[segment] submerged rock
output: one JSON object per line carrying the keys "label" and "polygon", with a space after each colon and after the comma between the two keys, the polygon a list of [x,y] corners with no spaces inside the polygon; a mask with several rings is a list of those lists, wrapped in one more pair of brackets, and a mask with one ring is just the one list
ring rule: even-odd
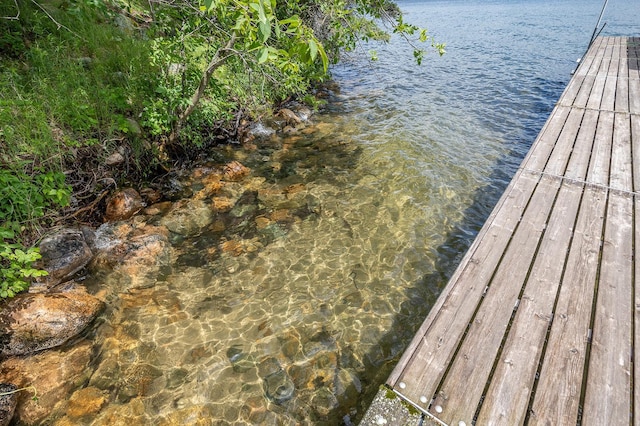
{"label": "submerged rock", "polygon": [[85,236],[81,230],[73,229],[63,229],[54,235],[45,238],[40,245],[40,251],[42,258],[42,267],[50,274],[40,281],[41,286],[35,285],[32,291],[36,291],[52,287],[71,278],[76,273],[88,264],[93,256],[91,249],[85,240]]}
{"label": "submerged rock", "polygon": [[7,301],[0,311],[0,355],[5,356],[28,354],[61,345],[82,332],[95,318],[102,308],[103,303],[83,290],[77,288],[70,291],[53,293],[21,294]]}
{"label": "submerged rock", "polygon": [[88,419],[98,413],[108,401],[105,392],[95,387],[87,387],[74,392],[71,396],[68,403],[67,413],[67,417],[74,420]]}
{"label": "submerged rock", "polygon": [[250,169],[246,167],[238,161],[232,161],[224,166],[223,175],[223,179],[227,181],[237,182],[244,178],[250,173]]}
{"label": "submerged rock", "polygon": [[20,388],[34,386],[37,390],[37,402],[32,399],[33,393],[28,391],[20,392],[18,396],[18,402],[15,413],[16,424],[27,425],[52,424],[52,422],[45,422],[47,418],[54,417],[60,414],[65,407],[73,391],[87,381],[91,371],[87,367],[90,362],[92,347],[89,342],[83,342],[68,350],[62,351],[54,350],[42,352],[29,357],[13,357],[6,360],[0,365],[0,380],[13,383]]}
{"label": "submerged rock", "polygon": [[0,426],[8,426],[11,421],[13,417],[14,413],[18,400],[18,396],[17,392],[18,387],[13,384],[1,383],[0,386]]}
{"label": "submerged rock", "polygon": [[266,377],[264,381],[265,392],[268,398],[279,404],[285,402],[293,397],[295,391],[295,387],[293,382],[284,370],[280,370]]}
{"label": "submerged rock", "polygon": [[127,188],[117,192],[108,199],[105,216],[105,221],[110,222],[129,219],[142,209],[144,206],[142,198],[136,190],[132,188]]}
{"label": "submerged rock", "polygon": [[214,218],[214,213],[211,206],[201,200],[190,200],[176,203],[173,210],[163,217],[160,223],[172,232],[185,236],[194,236],[198,234],[207,226],[213,222]]}

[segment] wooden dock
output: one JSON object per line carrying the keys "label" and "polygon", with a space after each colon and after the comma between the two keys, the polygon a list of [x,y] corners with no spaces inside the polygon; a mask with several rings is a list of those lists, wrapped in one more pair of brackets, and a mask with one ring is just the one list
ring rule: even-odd
{"label": "wooden dock", "polygon": [[640,38],[618,37],[598,37],[589,50],[506,191],[387,382],[398,395],[420,409],[427,423],[453,425],[640,425],[640,361],[640,317],[640,264],[634,254],[640,243],[640,89],[639,62]]}

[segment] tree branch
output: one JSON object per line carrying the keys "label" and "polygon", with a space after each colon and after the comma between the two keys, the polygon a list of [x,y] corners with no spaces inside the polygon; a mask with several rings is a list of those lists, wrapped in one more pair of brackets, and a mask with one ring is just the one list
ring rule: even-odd
{"label": "tree branch", "polygon": [[85,41],[87,41],[81,37],[81,36],[66,26],[57,21],[46,9],[35,0],[31,0],[32,2],[48,16],[50,20],[56,24],[58,31],[61,27],[65,29],[76,36],[77,37]]}
{"label": "tree branch", "polygon": [[200,80],[198,87],[191,97],[188,107],[183,111],[178,114],[178,118],[174,127],[169,137],[169,144],[174,143],[185,121],[193,112],[197,106],[208,85],[214,71],[224,64],[230,57],[236,54],[232,48],[237,38],[237,37],[234,31],[226,45],[217,51],[204,72]]}
{"label": "tree branch", "polygon": [[16,16],[8,16],[0,17],[0,19],[13,20],[19,20],[20,14],[21,13],[17,0],[14,0],[17,12]]}

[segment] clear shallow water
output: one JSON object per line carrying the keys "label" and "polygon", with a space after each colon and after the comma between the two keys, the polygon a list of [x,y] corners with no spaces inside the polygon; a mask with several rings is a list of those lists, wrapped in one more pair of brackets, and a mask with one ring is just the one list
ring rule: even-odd
{"label": "clear shallow water", "polygon": [[[129,424],[336,424],[357,422],[379,385],[383,383],[523,158],[570,77],[576,59],[583,53],[601,8],[600,1],[407,1],[399,3],[411,22],[427,26],[438,39],[447,42],[447,56],[428,58],[422,67],[412,65],[410,48],[396,41],[378,48],[380,61],[349,60],[333,70],[339,88],[306,134],[277,137],[253,149],[218,153],[220,162],[238,160],[253,170],[243,181],[230,183],[212,195],[174,209],[206,214],[225,200],[229,207],[205,221],[195,236],[186,237],[167,231],[150,265],[141,270],[130,266],[103,271],[88,279],[89,286],[107,299],[109,306],[101,324],[89,338],[96,344],[90,385],[109,392],[110,402],[90,423],[113,424],[114,418]],[[639,2],[611,2],[605,20],[610,23],[603,34],[639,35]],[[207,187],[209,169],[203,168],[182,179],[196,191]],[[161,215],[139,216],[134,227],[166,226],[169,220]]]}

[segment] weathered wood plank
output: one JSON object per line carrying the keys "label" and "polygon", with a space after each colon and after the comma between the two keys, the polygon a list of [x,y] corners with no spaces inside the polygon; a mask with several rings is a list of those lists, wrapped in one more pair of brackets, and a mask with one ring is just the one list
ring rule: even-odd
{"label": "weathered wood plank", "polygon": [[[608,63],[605,58],[607,43],[606,39],[602,39],[600,44],[596,45],[594,44],[588,54],[593,56],[593,60],[592,60],[589,68],[585,68],[585,73],[584,82],[572,103],[569,105],[581,108],[586,108],[592,93],[597,74],[598,74],[603,67],[607,66],[606,70],[608,70]],[[564,100],[561,98],[561,104],[564,104]],[[583,72],[580,68],[579,71]]]}
{"label": "weathered wood plank", "polygon": [[629,111],[633,114],[640,114],[640,79],[634,78],[630,78],[628,83],[629,87]]}
{"label": "weathered wood plank", "polygon": [[634,353],[634,373],[633,371],[634,382],[633,403],[634,413],[633,426],[640,424],[640,331],[640,262],[638,259],[637,251],[640,246],[640,219],[640,198],[637,194],[634,198],[635,213],[634,234],[635,232],[634,259],[634,314],[634,337],[633,341]]}
{"label": "weathered wood plank", "polygon": [[610,187],[624,191],[633,191],[633,182],[631,156],[631,138],[630,119],[628,114],[622,113],[615,113],[614,120],[613,139],[611,156]]}
{"label": "weathered wood plank", "polygon": [[615,100],[615,111],[618,112],[629,113],[629,67],[627,55],[627,49],[626,45],[621,45],[620,50],[620,55]]}
{"label": "weathered wood plank", "polygon": [[594,288],[597,276],[600,247],[606,204],[606,189],[594,186],[586,186],[572,241],[549,335],[545,356],[540,369],[539,378],[531,409],[529,425],[575,425],[578,417],[580,396],[586,355]]}
{"label": "weathered wood plank", "polygon": [[495,358],[512,315],[514,307],[525,281],[560,185],[560,180],[551,177],[543,176],[505,254],[491,282],[485,297],[470,326],[469,330],[447,375],[436,397],[430,412],[449,425],[463,420],[466,424],[471,424],[479,401],[486,384]]}
{"label": "weathered wood plank", "polygon": [[553,175],[559,176],[564,174],[570,156],[572,151],[586,110],[574,108],[570,112],[566,122],[556,142],[548,161],[544,168],[544,172]]}
{"label": "weathered wood plank", "polygon": [[462,273],[456,276],[456,281],[451,281],[449,291],[439,304],[435,315],[429,316],[415,337],[411,355],[403,360],[398,365],[388,380],[389,384],[411,400],[426,409],[444,372],[445,367],[453,354],[495,270],[527,204],[538,182],[538,177],[528,174],[521,174],[507,199],[509,208],[500,210],[487,229],[472,255],[463,267]]}
{"label": "weathered wood plank", "polygon": [[638,46],[637,38],[627,41],[627,54],[628,58],[627,61],[629,72],[629,111],[634,114],[640,114],[640,54],[640,49]]}
{"label": "weathered wood plank", "polygon": [[596,307],[583,413],[583,426],[616,425],[629,425],[631,421],[631,397],[630,390],[631,380],[632,328],[633,230],[633,199],[630,194],[611,191],[609,197]]}
{"label": "weathered wood plank", "polygon": [[543,170],[568,118],[571,108],[562,106],[557,106],[553,111],[543,130],[536,139],[529,153],[522,163],[521,167],[527,170],[534,171],[541,171]]}
{"label": "weathered wood plank", "polygon": [[491,384],[486,395],[476,424],[483,425],[487,424],[508,426],[522,424],[525,419],[538,365],[543,349],[548,328],[552,319],[556,297],[558,291],[583,189],[582,184],[564,182],[561,188],[550,220],[511,327],[501,355],[491,379]]}
{"label": "weathered wood plank", "polygon": [[630,115],[631,127],[631,136],[632,138],[631,143],[633,172],[634,182],[634,191],[640,191],[640,115]]}
{"label": "weathered wood plank", "polygon": [[586,110],[584,115],[568,165],[564,174],[567,178],[582,181],[586,179],[589,163],[593,150],[599,114],[599,112],[594,110]]}
{"label": "weathered wood plank", "polygon": [[[614,111],[615,106],[616,88],[617,84],[620,58],[620,51],[621,47],[618,43],[611,46],[611,55],[609,59],[609,65],[606,73],[601,73],[604,84],[598,106],[598,100],[594,98],[590,99],[595,101],[593,105],[589,102],[588,106],[597,109],[601,109],[607,111]],[[599,76],[596,80],[600,80]]]}
{"label": "weathered wood plank", "polygon": [[607,186],[609,183],[609,175],[612,143],[614,122],[614,113],[602,111],[599,116],[595,139],[587,177],[587,182],[599,185]]}

